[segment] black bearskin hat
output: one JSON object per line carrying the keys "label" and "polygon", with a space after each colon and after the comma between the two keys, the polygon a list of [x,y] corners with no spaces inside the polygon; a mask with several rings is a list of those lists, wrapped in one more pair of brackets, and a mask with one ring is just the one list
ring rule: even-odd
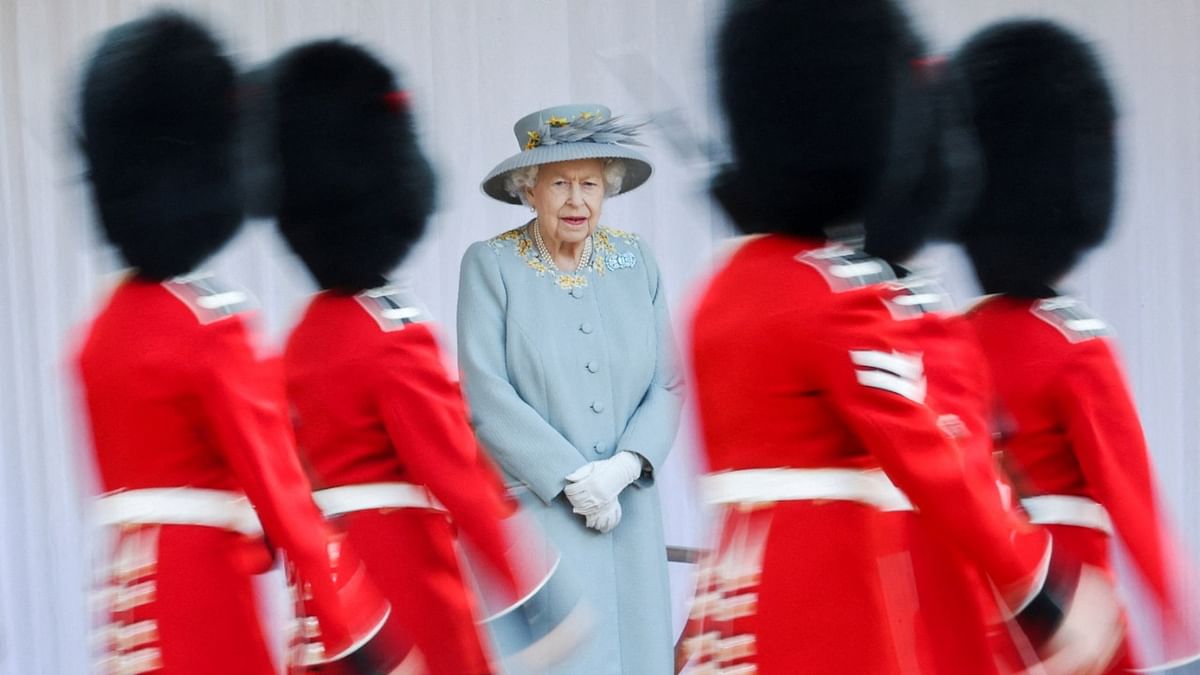
{"label": "black bearskin hat", "polygon": [[907,188],[883,192],[869,210],[864,220],[865,252],[893,263],[902,263],[916,254],[927,241],[953,239],[974,205],[982,184],[981,155],[968,116],[970,109],[963,80],[955,65],[936,58],[925,58],[913,62],[918,71],[916,97],[906,112],[920,116],[902,124],[913,133],[903,141],[925,148],[924,155],[916,157],[919,168],[915,182],[902,184]]}
{"label": "black bearskin hat", "polygon": [[279,166],[277,220],[283,236],[322,288],[351,293],[380,285],[420,237],[434,203],[434,175],[418,145],[406,92],[401,90],[393,73],[365,49],[337,39],[304,44],[283,54],[273,68],[273,102]]}
{"label": "black bearskin hat", "polygon": [[717,37],[717,65],[720,100],[725,113],[733,164],[714,177],[712,192],[743,232],[771,231],[806,236],[824,236],[826,227],[846,224],[861,218],[881,192],[915,180],[914,160],[924,156],[924,149],[902,141],[908,132],[897,126],[914,119],[922,124],[921,115],[897,114],[911,94],[913,75],[909,61],[922,52],[906,18],[892,0],[734,0]]}
{"label": "black bearskin hat", "polygon": [[197,22],[175,12],[159,12],[109,30],[85,68],[81,97],[82,144],[99,219],[105,235],[143,278],[164,279],[189,272],[220,247],[237,231],[242,219],[236,168],[235,68],[213,36]]}
{"label": "black bearskin hat", "polygon": [[987,178],[976,208],[964,225],[961,237],[985,292],[1040,295],[1072,267],[1083,252],[1101,242],[1109,229],[1114,205],[1116,154],[1114,131],[1116,112],[1112,93],[1095,54],[1081,39],[1051,22],[1024,19],[988,27],[967,41],[956,58],[966,78]]}

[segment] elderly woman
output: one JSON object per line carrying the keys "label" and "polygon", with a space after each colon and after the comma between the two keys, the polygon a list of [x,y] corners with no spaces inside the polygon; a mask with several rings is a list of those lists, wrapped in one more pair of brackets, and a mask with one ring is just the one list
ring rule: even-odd
{"label": "elderly woman", "polygon": [[624,145],[632,142],[635,128],[612,118],[608,109],[594,104],[552,107],[524,117],[514,127],[522,152],[493,168],[481,186],[487,195],[506,203],[525,204],[537,215],[530,222],[469,247],[462,264],[458,312],[459,359],[477,436],[499,462],[514,493],[539,521],[561,553],[562,564],[583,580],[595,620],[591,641],[560,671],[566,673],[670,673],[672,665],[668,588],[659,501],[653,478],[673,445],[682,397],[682,381],[676,366],[665,294],[654,257],[638,236],[599,225],[604,199],[637,188],[652,173],[649,161]]}

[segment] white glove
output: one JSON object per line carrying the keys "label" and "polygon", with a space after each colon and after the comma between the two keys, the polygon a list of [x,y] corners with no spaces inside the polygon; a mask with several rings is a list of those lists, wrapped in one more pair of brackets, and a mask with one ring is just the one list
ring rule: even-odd
{"label": "white glove", "polygon": [[599,512],[593,515],[587,515],[585,518],[585,525],[602,533],[607,533],[616,527],[622,516],[622,510],[618,499],[614,499],[608,506]]}
{"label": "white glove", "polygon": [[1096,675],[1106,672],[1124,636],[1124,621],[1114,588],[1103,572],[1086,564],[1082,569],[1071,603],[1057,631],[1041,649],[1042,662],[1039,668],[1030,669],[1027,673],[1044,673],[1048,675]]}
{"label": "white glove", "polygon": [[575,513],[587,516],[596,514],[609,507],[623,489],[642,474],[642,459],[631,451],[622,451],[608,459],[591,462],[581,467],[565,477],[570,483],[564,488],[564,493],[572,505]]}

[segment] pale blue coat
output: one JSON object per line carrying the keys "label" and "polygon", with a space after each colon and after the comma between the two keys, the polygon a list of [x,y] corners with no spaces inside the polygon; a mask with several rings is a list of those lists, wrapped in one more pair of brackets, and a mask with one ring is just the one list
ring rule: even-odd
{"label": "pale blue coat", "polygon": [[[683,394],[665,297],[656,263],[647,246],[635,235],[601,227],[595,234],[595,262],[581,275],[560,275],[544,266],[525,226],[471,246],[463,258],[458,305],[458,345],[461,374],[476,433],[499,464],[509,485],[561,552],[564,566],[581,580],[595,617],[593,639],[565,667],[552,672],[585,675],[668,675],[674,671],[669,591],[660,502],[653,475],[665,460],[676,433]],[[620,450],[631,450],[643,456],[652,469],[619,495],[624,518],[609,535],[587,528],[563,494],[564,477],[589,461],[607,458]]]}

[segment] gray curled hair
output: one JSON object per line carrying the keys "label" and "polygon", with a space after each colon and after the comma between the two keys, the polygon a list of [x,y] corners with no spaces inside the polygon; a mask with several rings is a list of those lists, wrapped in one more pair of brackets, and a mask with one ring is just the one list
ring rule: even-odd
{"label": "gray curled hair", "polygon": [[[540,165],[534,165],[511,171],[504,179],[504,189],[510,194],[518,198],[525,206],[531,206],[525,191],[535,186]],[[625,160],[617,158],[607,158],[602,160],[604,164],[603,171],[603,177],[606,197],[614,196],[620,192],[627,170]]]}

